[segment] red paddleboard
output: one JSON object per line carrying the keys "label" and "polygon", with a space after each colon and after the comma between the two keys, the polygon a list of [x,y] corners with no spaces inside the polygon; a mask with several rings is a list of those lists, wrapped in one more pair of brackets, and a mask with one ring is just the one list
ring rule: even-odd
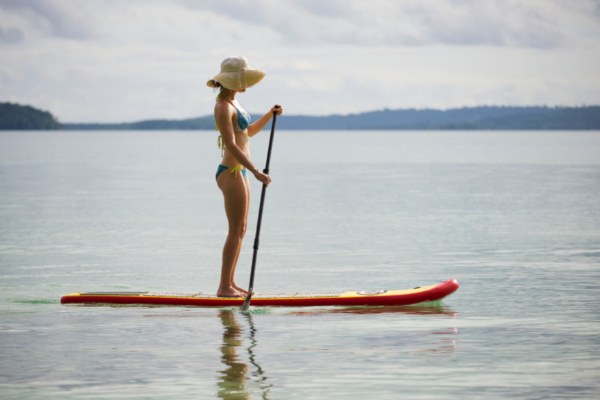
{"label": "red paddleboard", "polygon": [[[435,285],[403,290],[383,290],[309,293],[284,293],[256,294],[252,296],[251,305],[260,307],[271,306],[305,307],[310,306],[392,306],[407,305],[440,300],[456,291],[460,284],[454,279],[449,280]],[[138,304],[143,305],[172,305],[210,307],[241,306],[245,298],[226,298],[218,297],[214,294],[202,293],[133,292],[80,292],[66,295],[61,298],[61,304],[78,303]]]}

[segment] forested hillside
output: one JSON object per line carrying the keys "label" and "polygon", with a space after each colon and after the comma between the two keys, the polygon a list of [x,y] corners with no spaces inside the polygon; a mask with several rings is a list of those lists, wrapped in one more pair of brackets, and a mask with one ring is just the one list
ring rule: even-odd
{"label": "forested hillside", "polygon": [[443,110],[425,109],[386,110],[346,115],[335,115],[319,117],[307,116],[286,116],[277,122],[279,129],[302,130],[320,129],[325,130],[347,130],[351,129],[378,130],[451,130],[455,129],[478,130],[555,130],[560,129],[571,130],[600,130],[600,106],[560,108],[540,107],[494,107],[485,106],[477,107]]}
{"label": "forested hillside", "polygon": [[127,123],[108,124],[94,123],[69,123],[65,124],[65,129],[70,130],[208,130],[210,129],[215,130],[215,122],[213,116],[195,118],[180,120],[149,120]]}
{"label": "forested hillside", "polygon": [[[554,108],[548,107],[511,107],[484,106],[444,110],[424,109],[420,110],[416,109],[385,110],[345,115],[313,116],[284,115],[278,119],[277,127],[282,130],[454,130],[458,129],[471,130],[600,130],[600,106]],[[65,129],[82,130],[215,130],[214,116],[210,116],[181,120],[154,120],[117,124],[65,124]],[[259,119],[260,115],[252,115],[253,120]]]}
{"label": "forested hillside", "polygon": [[57,121],[51,113],[34,108],[30,106],[25,106],[13,103],[0,102],[0,130],[55,130],[63,128],[61,124]]}
{"label": "forested hillside", "polygon": [[[374,111],[356,114],[342,115],[314,116],[284,115],[278,119],[277,127],[282,130],[600,130],[600,106],[568,107],[517,107],[481,106],[446,110],[424,109],[407,109]],[[92,130],[215,130],[215,123],[212,115],[202,117],[179,120],[156,119],[134,122],[105,124],[101,123],[60,123],[48,112],[12,103],[0,103],[0,129],[30,130],[41,129]],[[252,115],[253,120],[259,119],[260,115]]]}

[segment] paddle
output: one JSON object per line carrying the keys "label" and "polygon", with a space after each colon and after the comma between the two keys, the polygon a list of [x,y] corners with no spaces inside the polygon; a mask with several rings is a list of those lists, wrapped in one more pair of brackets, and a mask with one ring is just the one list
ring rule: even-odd
{"label": "paddle", "polygon": [[[259,245],[259,240],[261,225],[264,202],[267,186],[263,184],[260,203],[257,227],[254,244],[253,248],[254,248],[248,295],[240,309],[242,311],[247,311],[249,307],[251,300],[253,288],[255,271],[257,256]],[[276,122],[276,112],[273,112],[273,119],[268,150],[266,165],[265,169],[263,171],[264,174],[269,174],[269,169],[271,153],[273,141]],[[279,106],[275,107],[279,109]]]}

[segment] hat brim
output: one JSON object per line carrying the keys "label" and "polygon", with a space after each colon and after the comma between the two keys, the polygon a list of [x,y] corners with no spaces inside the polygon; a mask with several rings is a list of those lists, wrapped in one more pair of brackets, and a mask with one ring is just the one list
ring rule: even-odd
{"label": "hat brim", "polygon": [[[232,72],[222,72],[218,74],[213,78],[207,81],[207,86],[212,87],[217,87],[216,82],[220,83],[224,87],[231,90],[242,90],[255,85],[261,81],[266,74],[266,72],[258,69],[247,68],[243,70]],[[245,72],[245,78],[241,73]]]}

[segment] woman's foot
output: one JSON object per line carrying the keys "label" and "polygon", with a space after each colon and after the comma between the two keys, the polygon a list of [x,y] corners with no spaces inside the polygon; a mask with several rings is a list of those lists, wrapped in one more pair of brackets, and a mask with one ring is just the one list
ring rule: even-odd
{"label": "woman's foot", "polygon": [[245,297],[245,295],[244,295],[238,291],[233,287],[229,287],[223,289],[219,288],[216,294],[218,298],[219,297],[236,298]]}
{"label": "woman's foot", "polygon": [[[232,286],[245,297],[248,295],[248,291],[238,286],[234,283],[233,282]],[[253,295],[256,293],[252,292]]]}

